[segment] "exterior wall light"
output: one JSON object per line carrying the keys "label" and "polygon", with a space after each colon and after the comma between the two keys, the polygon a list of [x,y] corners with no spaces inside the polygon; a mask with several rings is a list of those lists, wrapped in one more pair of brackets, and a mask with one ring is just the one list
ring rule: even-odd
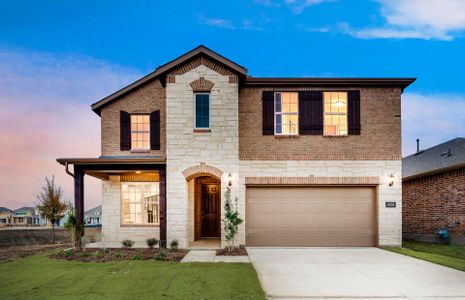
{"label": "exterior wall light", "polygon": [[392,187],[394,185],[395,177],[392,173],[389,177],[388,182],[390,187]]}
{"label": "exterior wall light", "polygon": [[232,185],[232,175],[230,172],[227,177],[228,182],[228,186],[231,187]]}

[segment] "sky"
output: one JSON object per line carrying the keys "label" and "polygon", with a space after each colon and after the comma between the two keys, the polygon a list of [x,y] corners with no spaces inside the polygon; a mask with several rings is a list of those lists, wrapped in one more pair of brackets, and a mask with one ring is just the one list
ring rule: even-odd
{"label": "sky", "polygon": [[[64,188],[67,202],[73,200],[72,179],[54,159],[61,157],[97,157],[100,153],[100,138],[99,117],[90,110],[90,105],[153,70],[158,66],[202,44],[245,67],[251,76],[301,77],[418,77],[417,81],[404,91],[402,110],[403,156],[415,152],[415,139],[420,138],[423,149],[465,134],[465,0],[296,0],[164,1],[12,0],[1,0],[0,25],[0,175],[0,205],[13,209],[33,205],[46,176],[55,176],[58,184]],[[86,177],[86,208],[101,204],[101,188],[99,180]]]}

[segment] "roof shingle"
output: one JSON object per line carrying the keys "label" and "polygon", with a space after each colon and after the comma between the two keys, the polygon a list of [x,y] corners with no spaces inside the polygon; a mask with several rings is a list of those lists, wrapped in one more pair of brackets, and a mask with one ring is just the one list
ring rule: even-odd
{"label": "roof shingle", "polygon": [[419,176],[426,173],[430,173],[444,169],[449,169],[451,168],[465,166],[465,138],[456,138],[446,142],[416,153],[402,159],[402,177],[405,179]]}

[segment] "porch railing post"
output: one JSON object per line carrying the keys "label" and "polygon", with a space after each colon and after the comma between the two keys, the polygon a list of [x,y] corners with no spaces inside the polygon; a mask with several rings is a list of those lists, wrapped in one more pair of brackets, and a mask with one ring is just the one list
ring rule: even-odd
{"label": "porch railing post", "polygon": [[[75,167],[74,182],[74,202],[76,213],[76,217],[78,224],[82,225],[83,224],[84,214],[84,171],[80,169],[76,168]],[[82,235],[84,234],[84,230],[82,230]]]}

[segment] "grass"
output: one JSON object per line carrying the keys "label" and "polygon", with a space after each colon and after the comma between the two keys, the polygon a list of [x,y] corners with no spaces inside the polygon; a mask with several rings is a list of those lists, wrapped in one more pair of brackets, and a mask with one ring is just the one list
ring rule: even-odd
{"label": "grass", "polygon": [[86,263],[49,259],[46,254],[40,254],[0,265],[0,287],[2,299],[69,299],[197,299],[266,299],[260,285],[255,271],[251,264],[239,263],[172,263],[152,261],[126,261],[103,263]]}
{"label": "grass", "polygon": [[420,242],[404,241],[402,247],[403,248],[395,247],[382,247],[386,250],[410,256],[459,270],[465,271],[465,246],[457,246]]}

